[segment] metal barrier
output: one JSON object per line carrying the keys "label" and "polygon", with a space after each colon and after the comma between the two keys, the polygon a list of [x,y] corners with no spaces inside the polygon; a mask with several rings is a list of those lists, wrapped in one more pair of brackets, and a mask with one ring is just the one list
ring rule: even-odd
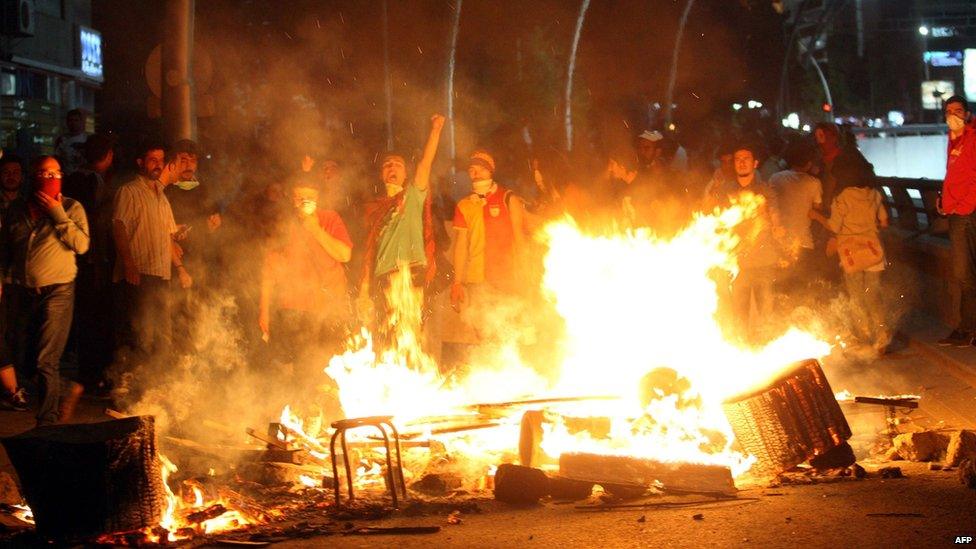
{"label": "metal barrier", "polygon": [[878,181],[891,218],[891,225],[910,232],[942,237],[947,237],[948,224],[946,219],[937,213],[937,202],[943,182],[927,179],[915,179],[879,177]]}

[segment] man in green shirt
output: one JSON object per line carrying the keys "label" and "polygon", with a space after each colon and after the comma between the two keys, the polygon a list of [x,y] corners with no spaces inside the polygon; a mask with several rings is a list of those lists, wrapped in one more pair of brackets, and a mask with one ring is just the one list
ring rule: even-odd
{"label": "man in green shirt", "polygon": [[[422,288],[432,281],[437,268],[434,259],[433,219],[431,211],[432,194],[429,190],[431,169],[445,119],[441,114],[431,117],[431,128],[421,159],[417,165],[412,183],[408,183],[406,159],[399,154],[387,154],[383,159],[380,175],[387,193],[366,205],[366,222],[368,234],[357,306],[361,318],[369,316],[373,300],[378,300],[382,310],[388,314],[385,293],[393,276],[401,266],[410,269],[415,288]],[[388,325],[385,314],[379,319],[379,327],[384,330]]]}

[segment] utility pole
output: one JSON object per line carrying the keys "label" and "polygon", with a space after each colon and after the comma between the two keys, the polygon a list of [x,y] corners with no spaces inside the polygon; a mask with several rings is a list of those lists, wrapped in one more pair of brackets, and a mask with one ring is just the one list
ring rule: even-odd
{"label": "utility pole", "polygon": [[388,0],[383,0],[382,5],[382,22],[383,44],[384,74],[384,85],[386,116],[387,151],[392,151],[394,147],[392,112],[392,78],[390,66],[389,49]]}
{"label": "utility pole", "polygon": [[565,93],[565,111],[564,118],[566,137],[566,151],[571,153],[573,146],[572,103],[573,79],[579,42],[586,13],[590,4],[590,0],[582,0],[579,13],[577,20],[568,63]]}
{"label": "utility pole", "polygon": [[685,27],[691,10],[694,4],[694,0],[687,0],[681,17],[676,35],[674,48],[672,54],[672,59],[664,108],[664,114],[666,129],[670,131],[672,122],[673,100],[673,96],[677,75],[677,69],[679,58],[680,47]]}
{"label": "utility pole", "polygon": [[192,61],[193,57],[194,21],[195,0],[165,0],[165,20],[168,24],[164,28],[164,34],[162,42],[162,72],[161,101],[164,135],[168,143],[183,139],[197,139],[195,95]]}
{"label": "utility pole", "polygon": [[452,193],[456,184],[456,141],[454,107],[454,82],[456,63],[456,53],[460,24],[460,20],[463,0],[457,0],[454,13],[450,38],[448,68],[446,92],[447,116],[447,124],[449,135],[449,155],[451,163],[450,168]]}

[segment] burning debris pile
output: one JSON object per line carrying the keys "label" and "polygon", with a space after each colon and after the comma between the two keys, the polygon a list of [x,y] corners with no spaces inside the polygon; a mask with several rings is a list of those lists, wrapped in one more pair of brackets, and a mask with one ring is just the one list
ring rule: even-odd
{"label": "burning debris pile", "polygon": [[[289,406],[269,429],[226,427],[239,438],[233,446],[162,437],[160,443],[180,467],[159,455],[164,504],[130,526],[109,522],[84,534],[110,534],[129,528],[148,540],[171,541],[228,530],[268,528],[268,524],[302,517],[301,512],[335,516],[353,509],[406,508],[417,498],[429,503],[485,497],[493,490],[499,500],[535,501],[544,496],[587,498],[595,484],[621,495],[660,491],[733,494],[737,483],[773,475],[803,462],[830,459],[834,468],[851,466],[850,430],[816,359],[829,353],[829,346],[810,334],[791,327],[763,346],[753,347],[731,336],[719,311],[721,287],[736,270],[737,224],[754,215],[762,200],[757,197],[697,218],[673,239],[662,239],[645,229],[601,235],[586,234],[568,220],[547,227],[544,289],[562,320],[563,337],[551,343],[555,364],[546,372],[524,365],[511,342],[492,342],[497,360],[470,365],[464,374],[445,374],[420,346],[420,315],[396,314],[391,347],[377,351],[366,328],[350,341],[346,351],[332,358],[324,372],[335,382],[345,418],[331,423],[322,417],[301,417]],[[392,310],[415,310],[419,299],[404,269],[388,295]],[[40,529],[44,526],[39,496],[26,489]]]}

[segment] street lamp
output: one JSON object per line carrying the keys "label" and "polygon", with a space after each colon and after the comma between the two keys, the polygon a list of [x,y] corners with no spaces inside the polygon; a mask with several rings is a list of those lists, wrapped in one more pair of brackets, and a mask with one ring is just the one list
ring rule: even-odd
{"label": "street lamp", "polygon": [[920,35],[924,36],[928,36],[930,31],[928,27],[926,25],[922,25],[918,27],[918,31]]}

